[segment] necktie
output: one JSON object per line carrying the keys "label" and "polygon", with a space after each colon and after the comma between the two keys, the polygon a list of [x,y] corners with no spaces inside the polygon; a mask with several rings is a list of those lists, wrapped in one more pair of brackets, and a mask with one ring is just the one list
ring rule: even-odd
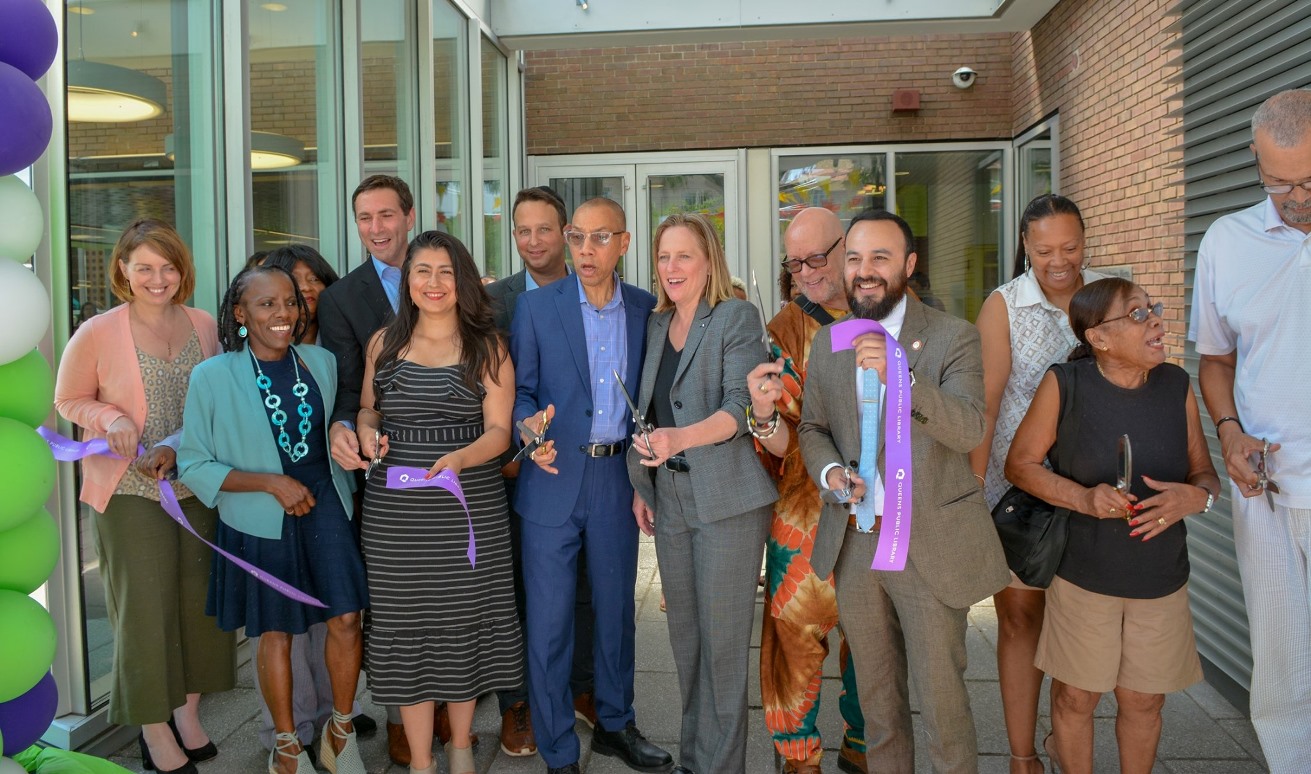
{"label": "necktie", "polygon": [[880,382],[877,371],[873,369],[862,370],[861,391],[861,450],[859,464],[859,476],[865,481],[866,493],[862,501],[857,504],[856,513],[858,527],[865,532],[873,529],[877,512],[875,502],[875,480],[877,476],[877,464],[880,436],[881,405],[880,398]]}
{"label": "necktie", "polygon": [[394,312],[398,311],[400,287],[399,286],[401,275],[399,267],[388,266],[383,269],[382,276],[384,288],[385,292]]}

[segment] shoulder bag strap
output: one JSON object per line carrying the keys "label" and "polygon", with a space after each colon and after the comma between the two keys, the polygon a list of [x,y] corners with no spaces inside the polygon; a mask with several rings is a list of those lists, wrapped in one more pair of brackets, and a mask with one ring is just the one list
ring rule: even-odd
{"label": "shoulder bag strap", "polygon": [[808,315],[815,320],[822,326],[834,322],[834,318],[820,305],[810,300],[803,294],[799,294],[793,301]]}

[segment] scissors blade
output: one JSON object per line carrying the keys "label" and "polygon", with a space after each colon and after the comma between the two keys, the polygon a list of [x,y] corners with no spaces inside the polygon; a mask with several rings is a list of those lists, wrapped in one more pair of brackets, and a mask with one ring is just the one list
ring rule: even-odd
{"label": "scissors blade", "polygon": [[379,453],[380,451],[380,443],[381,435],[380,430],[375,430],[375,453],[368,466],[365,472],[365,478],[367,481],[382,462],[382,458]]}
{"label": "scissors blade", "polygon": [[1118,441],[1118,472],[1116,488],[1124,495],[1128,495],[1132,484],[1132,449],[1129,434],[1123,434]]}
{"label": "scissors blade", "polygon": [[538,449],[544,441],[545,431],[545,426],[541,433],[537,433],[522,420],[518,420],[515,424],[520,431],[531,438],[519,451],[512,459],[518,461],[526,457],[528,457]]}
{"label": "scissors blade", "polygon": [[653,429],[651,425],[647,423],[643,414],[639,411],[633,398],[626,385],[615,369],[612,369],[612,375],[620,387],[638,430],[646,444],[648,456],[655,458],[648,433]]}
{"label": "scissors blade", "polygon": [[757,310],[760,317],[762,328],[762,343],[765,349],[767,358],[771,360],[774,356],[774,348],[772,340],[768,332],[768,323],[765,312],[765,307],[754,269],[751,269],[751,280],[754,292],[757,299]]}

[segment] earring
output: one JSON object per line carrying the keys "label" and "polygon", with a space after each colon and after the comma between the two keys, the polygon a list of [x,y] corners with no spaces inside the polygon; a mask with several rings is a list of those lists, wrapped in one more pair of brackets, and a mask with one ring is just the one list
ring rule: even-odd
{"label": "earring", "polygon": [[242,325],[237,329],[237,336],[243,339],[248,336],[248,330],[246,326]]}
{"label": "earring", "polygon": [[1026,273],[1031,270],[1031,265],[1029,257],[1026,251],[1024,258],[1024,269]]}

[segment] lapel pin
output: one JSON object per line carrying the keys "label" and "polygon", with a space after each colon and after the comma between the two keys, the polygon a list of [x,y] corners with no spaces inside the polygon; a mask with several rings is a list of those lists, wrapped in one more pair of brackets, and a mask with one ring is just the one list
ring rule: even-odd
{"label": "lapel pin", "polygon": [[921,349],[923,345],[923,341],[916,339],[911,344],[911,349],[917,351]]}

